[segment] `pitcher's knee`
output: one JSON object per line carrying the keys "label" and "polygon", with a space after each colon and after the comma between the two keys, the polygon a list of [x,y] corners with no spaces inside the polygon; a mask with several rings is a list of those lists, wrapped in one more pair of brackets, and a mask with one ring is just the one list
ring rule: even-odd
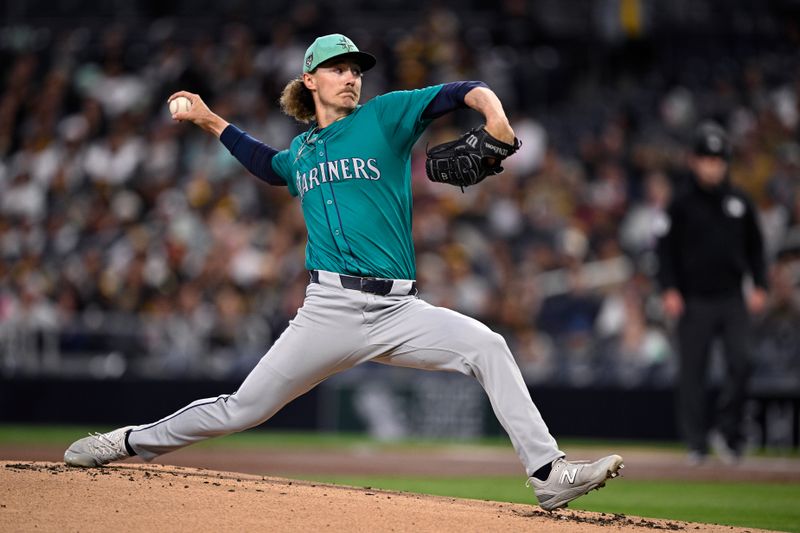
{"label": "pitcher's knee", "polygon": [[496,360],[499,358],[509,358],[513,360],[513,357],[504,338],[500,334],[487,330],[486,332],[470,340],[470,348],[477,363],[484,359]]}

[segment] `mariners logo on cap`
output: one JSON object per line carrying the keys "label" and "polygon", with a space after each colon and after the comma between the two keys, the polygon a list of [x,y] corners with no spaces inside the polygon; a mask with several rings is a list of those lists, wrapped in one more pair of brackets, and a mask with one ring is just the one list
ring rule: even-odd
{"label": "mariners logo on cap", "polygon": [[354,44],[345,37],[343,35],[342,37],[336,44],[349,52],[356,50],[356,48]]}
{"label": "mariners logo on cap", "polygon": [[314,56],[313,52],[307,56],[305,60],[305,66],[308,68],[312,64],[313,60],[313,56]]}

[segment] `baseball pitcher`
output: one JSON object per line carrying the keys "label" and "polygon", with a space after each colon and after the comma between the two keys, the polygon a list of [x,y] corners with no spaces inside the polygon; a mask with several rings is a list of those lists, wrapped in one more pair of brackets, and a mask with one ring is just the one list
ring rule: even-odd
{"label": "baseball pitcher", "polygon": [[359,105],[363,74],[377,62],[344,35],[334,34],[317,38],[305,53],[301,76],[288,83],[280,100],[284,112],[310,127],[281,152],[260,142],[211,111],[198,95],[183,91],[171,95],[170,103],[186,98],[180,105],[172,105],[174,119],[193,123],[216,136],[251,173],[270,184],[284,187],[300,201],[308,235],[305,261],[310,277],[303,304],[285,330],[234,393],[198,400],[159,421],[88,436],[74,443],[64,454],[67,465],[93,467],[136,455],[147,461],[202,440],[244,430],[263,423],[286,404],[330,376],[367,361],[428,370],[456,371],[476,378],[485,390],[495,413],[512,442],[542,508],[549,510],[563,506],[619,474],[623,458],[614,454],[594,462],[570,462],[565,459],[532,400],[505,340],[480,322],[448,309],[432,306],[417,297],[414,250],[412,240],[411,148],[433,119],[461,107],[473,108],[484,117],[486,125],[429,151],[426,171],[431,180],[466,187],[502,170],[501,162],[520,147],[498,98],[483,82],[456,82],[409,91],[390,92]]}

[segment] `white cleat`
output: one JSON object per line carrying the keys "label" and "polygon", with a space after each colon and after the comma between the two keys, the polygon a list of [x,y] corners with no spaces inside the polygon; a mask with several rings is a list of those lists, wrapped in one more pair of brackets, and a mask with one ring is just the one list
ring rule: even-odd
{"label": "white cleat", "polygon": [[593,462],[583,461],[571,462],[562,458],[555,460],[552,464],[552,470],[547,480],[542,481],[534,477],[528,478],[528,484],[533,487],[540,506],[545,510],[549,511],[566,506],[571,501],[605,485],[605,481],[618,476],[620,470],[624,468],[622,456],[616,455],[611,455]]}
{"label": "white cleat", "polygon": [[95,467],[130,457],[125,445],[125,439],[127,432],[135,426],[128,426],[105,433],[96,433],[75,442],[67,449],[64,455],[64,461],[68,466]]}

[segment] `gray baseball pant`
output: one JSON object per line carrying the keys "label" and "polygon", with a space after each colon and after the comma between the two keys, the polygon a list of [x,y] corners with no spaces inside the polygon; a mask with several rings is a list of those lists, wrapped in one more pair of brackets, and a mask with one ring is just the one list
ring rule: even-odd
{"label": "gray baseball pant", "polygon": [[338,275],[320,271],[318,283],[309,283],[303,305],[287,328],[233,394],[198,400],[157,422],[134,427],[127,442],[146,461],[202,440],[241,431],[263,423],[289,402],[334,374],[368,361],[403,367],[458,372],[475,377],[487,393],[494,412],[510,439],[529,476],[542,466],[563,455],[532,400],[520,372],[504,339],[479,321],[445,308],[436,307],[408,294],[411,284],[408,280],[396,280],[391,294],[383,296],[342,288]]}

